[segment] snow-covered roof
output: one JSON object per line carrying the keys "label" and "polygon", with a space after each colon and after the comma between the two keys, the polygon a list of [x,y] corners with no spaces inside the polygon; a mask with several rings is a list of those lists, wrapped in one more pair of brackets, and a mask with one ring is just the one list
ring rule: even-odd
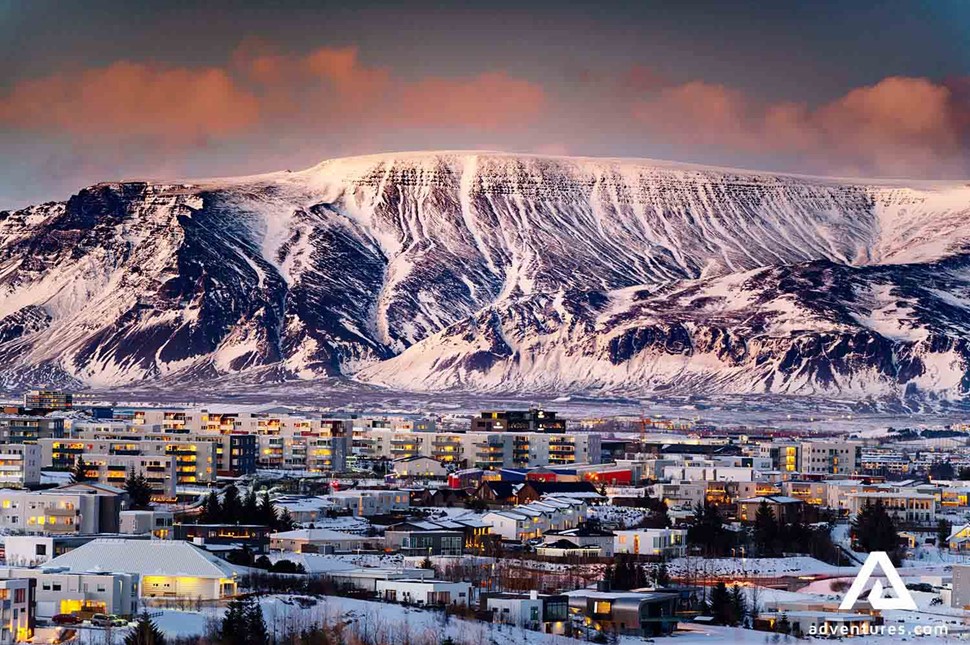
{"label": "snow-covered roof", "polygon": [[763,502],[768,503],[780,504],[801,503],[802,500],[792,497],[777,495],[772,495],[770,496],[760,496],[743,499],[738,503],[755,504],[759,504]]}
{"label": "snow-covered roof", "polygon": [[108,539],[102,539],[92,541],[47,562],[45,568],[64,567],[73,572],[113,572],[136,573],[140,575],[181,576],[229,578],[239,572],[237,568],[188,542],[181,541]]}
{"label": "snow-covered roof", "polygon": [[299,529],[271,534],[270,537],[274,539],[293,539],[313,541],[340,541],[351,540],[358,541],[362,539],[361,535],[356,535],[337,531],[327,528],[313,528],[311,529]]}

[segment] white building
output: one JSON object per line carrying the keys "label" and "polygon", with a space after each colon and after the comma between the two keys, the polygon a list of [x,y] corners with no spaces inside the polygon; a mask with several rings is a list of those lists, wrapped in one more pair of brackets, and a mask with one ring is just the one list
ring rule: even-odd
{"label": "white building", "polygon": [[18,642],[29,642],[33,634],[33,630],[35,609],[31,592],[32,580],[25,578],[0,579],[0,645],[6,645]]}
{"label": "white building", "polygon": [[798,469],[801,474],[826,474],[849,475],[860,472],[862,460],[862,444],[857,442],[841,441],[807,441],[800,443],[798,454]]}
{"label": "white building", "polygon": [[235,595],[237,570],[234,566],[187,542],[179,541],[131,539],[97,539],[50,561],[47,568],[60,568],[77,573],[99,570],[136,574],[140,577],[139,593],[140,597],[162,597],[213,600]]}
{"label": "white building", "polygon": [[452,582],[437,580],[409,579],[392,579],[390,580],[377,580],[376,585],[376,592],[386,601],[418,605],[446,605],[453,604],[468,605],[471,601],[471,585],[467,582]]}
{"label": "white building", "polygon": [[120,533],[130,535],[150,535],[158,539],[173,539],[174,514],[170,511],[156,510],[129,510],[120,512]]}
{"label": "white building", "polygon": [[4,538],[4,559],[7,566],[28,567],[41,566],[50,560],[93,540],[94,536],[62,535],[9,535]]}
{"label": "white building", "polygon": [[36,444],[6,444],[0,446],[0,487],[21,488],[39,484],[41,473],[41,450]]}
{"label": "white building", "polygon": [[637,529],[626,529],[614,531],[614,553],[624,553],[677,557],[684,555],[686,544],[686,530],[665,528],[641,528]]}
{"label": "white building", "polygon": [[15,579],[26,578],[36,580],[36,616],[46,620],[57,614],[68,614],[83,611],[133,617],[138,611],[138,576],[125,573],[77,573],[53,569],[0,567],[0,579]]}
{"label": "white building", "polygon": [[416,455],[416,456],[401,458],[393,461],[393,469],[395,476],[407,478],[442,478],[446,477],[448,473],[448,469],[442,462],[427,456]]}
{"label": "white building", "polygon": [[0,528],[10,532],[22,532],[30,534],[89,534],[105,532],[117,532],[123,491],[100,484],[82,483],[41,491],[6,489],[0,490]]}
{"label": "white building", "polygon": [[562,531],[575,528],[585,521],[587,516],[587,506],[582,500],[566,497],[548,495],[528,504],[514,506],[510,509],[486,513],[482,518],[482,522],[491,526],[490,531],[509,541],[522,541],[538,538],[548,531]]}
{"label": "white building", "polygon": [[866,505],[881,502],[889,514],[901,523],[928,525],[936,522],[936,500],[933,495],[901,490],[891,492],[870,492],[850,493],[847,497],[849,511],[855,517]]}
{"label": "white building", "polygon": [[537,591],[532,591],[529,595],[505,594],[491,596],[486,599],[486,609],[493,614],[493,623],[506,624],[532,630],[538,630],[543,622],[544,604]]}
{"label": "white building", "polygon": [[431,580],[434,575],[434,570],[415,568],[400,568],[396,569],[384,568],[371,568],[367,567],[338,571],[332,571],[327,574],[335,583],[348,586],[359,590],[376,592],[380,582],[398,580]]}
{"label": "white building", "polygon": [[410,509],[410,496],[407,491],[399,490],[375,490],[354,489],[334,492],[324,498],[333,505],[339,508],[349,509],[356,517],[367,517],[388,514],[394,511],[402,511]]}
{"label": "white building", "polygon": [[87,476],[101,483],[123,488],[129,472],[144,476],[152,487],[152,496],[168,500],[174,500],[176,491],[176,459],[174,455],[128,455],[83,453],[82,458],[87,467]]}
{"label": "white building", "polygon": [[316,528],[312,529],[300,529],[270,534],[270,550],[297,552],[323,552],[328,549],[336,551],[348,551],[373,548],[382,543],[384,539],[378,537],[370,538],[364,536],[345,533],[326,528]]}

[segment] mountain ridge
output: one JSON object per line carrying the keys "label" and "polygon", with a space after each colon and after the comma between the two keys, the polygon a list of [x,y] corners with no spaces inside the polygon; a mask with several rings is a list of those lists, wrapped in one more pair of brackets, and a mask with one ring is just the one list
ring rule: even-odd
{"label": "mountain ridge", "polygon": [[[968,353],[960,341],[970,324],[968,281],[962,263],[970,237],[970,188],[958,182],[901,182],[879,185],[780,174],[639,161],[424,151],[329,160],[303,171],[187,182],[110,182],[86,188],[70,199],[0,214],[0,382],[10,388],[51,381],[107,387],[172,377],[205,379],[270,366],[282,378],[349,377],[402,389],[446,389],[641,393],[702,388],[778,393],[963,399]],[[869,332],[881,349],[835,365],[821,348],[803,358],[801,377],[791,378],[784,355],[835,325],[841,334]],[[736,364],[718,352],[659,353],[645,338],[664,325],[685,331],[691,348],[703,343],[696,330],[732,341],[755,365]],[[684,299],[679,316],[694,307],[686,328],[662,290],[691,289],[695,280],[709,285],[704,306]],[[480,332],[495,357],[454,356],[454,337]],[[843,309],[797,296],[800,280],[807,295],[843,287]],[[603,312],[580,302],[631,308],[622,324],[598,321]],[[572,318],[574,337],[565,336],[554,305],[556,297]],[[563,378],[544,377],[531,357],[545,358]],[[615,342],[629,349],[612,356],[596,344]],[[829,263],[829,283],[819,282],[817,262]],[[655,292],[653,297],[625,299],[624,290]],[[612,331],[626,324],[631,340],[618,341]],[[491,310],[492,322],[480,328],[472,322]],[[813,321],[799,329],[783,323],[787,318]],[[743,321],[760,317],[769,321],[759,329]],[[757,285],[744,275],[765,273]],[[592,360],[581,375],[570,370]],[[718,307],[733,313],[718,320]]]}

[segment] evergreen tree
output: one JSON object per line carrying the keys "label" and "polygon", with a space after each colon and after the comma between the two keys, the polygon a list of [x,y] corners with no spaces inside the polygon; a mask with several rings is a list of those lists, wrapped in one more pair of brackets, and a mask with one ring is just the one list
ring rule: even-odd
{"label": "evergreen tree", "polygon": [[665,562],[661,562],[655,569],[653,573],[654,583],[656,587],[666,587],[670,585],[671,581],[668,568]]}
{"label": "evergreen tree", "polygon": [[938,522],[936,532],[938,548],[948,548],[948,538],[952,531],[952,523],[942,517]]}
{"label": "evergreen tree", "polygon": [[612,578],[610,581],[611,588],[617,590],[627,590],[639,588],[647,585],[648,583],[643,569],[633,557],[627,554],[620,554],[615,561],[615,565],[611,568]]}
{"label": "evergreen tree", "polygon": [[260,606],[256,600],[252,598],[245,613],[248,635],[245,645],[269,645],[270,640],[266,623]]}
{"label": "evergreen tree", "polygon": [[146,611],[139,615],[135,628],[124,638],[124,645],[165,645],[166,641],[163,633],[148,615]]}
{"label": "evergreen tree", "polygon": [[267,526],[276,527],[279,519],[275,507],[271,501],[268,492],[264,490],[259,502],[257,517],[259,518],[258,523]]}
{"label": "evergreen tree", "polygon": [[222,522],[222,508],[218,496],[215,491],[210,491],[205,500],[199,519],[200,523],[216,524]]}
{"label": "evergreen tree", "polygon": [[731,589],[731,605],[733,624],[735,625],[744,623],[747,615],[747,611],[746,600],[743,591],[739,585],[735,584]]}
{"label": "evergreen tree", "polygon": [[711,592],[710,603],[710,613],[715,623],[723,625],[729,625],[733,624],[734,610],[732,603],[731,594],[723,581],[719,581],[714,587]]}
{"label": "evergreen tree", "polygon": [[772,510],[766,501],[762,501],[759,505],[756,513],[754,525],[754,536],[755,544],[759,554],[765,556],[771,556],[776,554],[776,546],[778,542],[779,534],[779,525]]}
{"label": "evergreen tree", "polygon": [[74,484],[86,482],[91,480],[91,478],[88,474],[88,466],[81,455],[78,455],[70,471],[70,483]]}
{"label": "evergreen tree", "polygon": [[251,486],[243,500],[243,516],[246,520],[247,523],[257,523],[256,518],[258,517],[259,505],[259,501],[254,487]]}
{"label": "evergreen tree", "polygon": [[227,607],[222,623],[219,642],[225,645],[268,645],[270,641],[266,624],[260,606],[255,598],[250,596],[245,598],[238,598],[231,601]]}
{"label": "evergreen tree", "polygon": [[880,500],[873,504],[867,503],[859,512],[852,522],[852,537],[856,549],[863,552],[884,551],[889,553],[894,562],[898,563],[900,557],[899,548],[899,538],[895,521]]}
{"label": "evergreen tree", "polygon": [[279,518],[276,525],[276,530],[281,532],[293,530],[296,526],[296,525],[288,509],[284,508],[281,514],[279,514]]}
{"label": "evergreen tree", "polygon": [[664,501],[645,494],[635,500],[635,507],[644,509],[646,513],[642,519],[637,525],[637,528],[670,528],[671,522],[668,513],[668,507]]}
{"label": "evergreen tree", "polygon": [[222,501],[222,509],[223,523],[232,524],[239,524],[243,519],[243,508],[238,489],[234,484],[230,484],[224,491]]}
{"label": "evergreen tree", "polygon": [[930,468],[929,473],[931,480],[950,480],[954,479],[955,475],[954,469],[949,460],[944,461],[938,461],[933,463]]}
{"label": "evergreen tree", "polygon": [[124,486],[125,491],[127,492],[132,509],[139,510],[144,510],[150,508],[152,489],[150,483],[144,475],[140,473],[136,475],[134,469],[132,468],[128,470]]}
{"label": "evergreen tree", "polygon": [[726,553],[732,544],[718,508],[706,502],[702,505],[696,506],[692,525],[688,529],[687,537],[689,542],[701,546],[707,555]]}
{"label": "evergreen tree", "polygon": [[782,634],[786,634],[786,635],[791,633],[791,624],[787,614],[782,614],[775,626],[775,631]]}

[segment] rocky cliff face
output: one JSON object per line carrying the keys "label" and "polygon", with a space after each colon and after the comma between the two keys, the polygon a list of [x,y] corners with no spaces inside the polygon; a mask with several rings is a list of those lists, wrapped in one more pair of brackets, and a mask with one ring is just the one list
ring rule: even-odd
{"label": "rocky cliff face", "polygon": [[344,376],[401,389],[645,394],[652,391],[753,392],[960,399],[968,390],[970,187],[953,184],[893,184],[783,176],[645,161],[574,159],[467,153],[417,153],[332,160],[303,172],[173,185],[138,183],[96,185],[63,202],[0,214],[0,381],[9,388],[52,382],[110,387],[148,379],[196,382],[218,375],[257,371],[262,378],[287,379]]}

